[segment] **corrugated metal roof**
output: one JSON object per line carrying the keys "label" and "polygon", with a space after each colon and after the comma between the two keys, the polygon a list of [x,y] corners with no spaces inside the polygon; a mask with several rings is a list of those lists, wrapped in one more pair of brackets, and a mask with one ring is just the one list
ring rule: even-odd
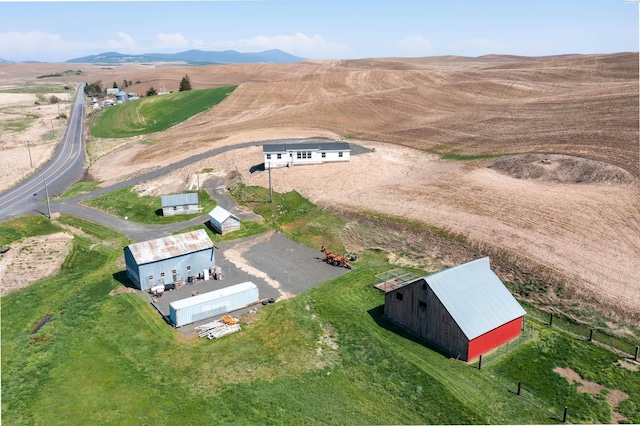
{"label": "corrugated metal roof", "polygon": [[310,150],[333,151],[350,151],[350,145],[345,142],[311,142],[307,143],[274,144],[267,144],[263,145],[263,153],[279,153],[294,151]]}
{"label": "corrugated metal roof", "polygon": [[210,218],[214,219],[217,222],[221,224],[225,221],[230,217],[232,217],[240,222],[240,218],[227,210],[219,206],[216,206],[209,214]]}
{"label": "corrugated metal roof", "polygon": [[198,204],[198,192],[193,193],[176,194],[168,195],[164,195],[161,197],[162,201],[162,208],[177,206]]}
{"label": "corrugated metal roof", "polygon": [[202,228],[195,231],[137,243],[129,245],[128,247],[138,265],[145,264],[207,249],[212,248],[213,244],[207,234]]}
{"label": "corrugated metal roof", "polygon": [[459,326],[467,338],[471,340],[527,313],[490,268],[489,258],[485,257],[441,271],[424,278]]}
{"label": "corrugated metal roof", "polygon": [[210,292],[172,302],[169,305],[175,310],[179,310],[205,302],[228,296],[244,291],[257,288],[255,284],[251,282],[246,282],[235,285]]}

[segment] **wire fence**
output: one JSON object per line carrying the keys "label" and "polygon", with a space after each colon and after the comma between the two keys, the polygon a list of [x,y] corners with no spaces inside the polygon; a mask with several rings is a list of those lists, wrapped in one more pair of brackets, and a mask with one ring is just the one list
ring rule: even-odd
{"label": "wire fence", "polygon": [[624,357],[638,359],[638,341],[634,342],[632,336],[626,337],[614,335],[611,331],[602,327],[591,325],[559,313],[547,313],[538,311],[535,315],[530,315],[534,320],[551,328],[568,334],[576,338],[596,343]]}

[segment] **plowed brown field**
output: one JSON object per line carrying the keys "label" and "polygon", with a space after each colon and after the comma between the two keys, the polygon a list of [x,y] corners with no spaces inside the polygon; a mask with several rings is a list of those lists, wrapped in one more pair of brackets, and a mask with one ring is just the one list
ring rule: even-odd
{"label": "plowed brown field", "polygon": [[[319,136],[351,139],[377,150],[353,157],[349,163],[299,167],[274,171],[275,190],[297,190],[318,204],[372,210],[423,221],[466,235],[470,240],[493,246],[548,268],[571,285],[577,296],[600,303],[607,311],[618,309],[618,317],[640,317],[640,169],[638,121],[638,53],[622,53],[609,55],[574,55],[540,58],[493,56],[478,58],[447,57],[412,59],[397,58],[344,61],[310,61],[289,65],[239,65],[200,67],[126,65],[109,70],[81,65],[88,73],[84,81],[142,80],[133,90],[143,91],[151,85],[176,90],[180,78],[188,73],[195,88],[243,83],[219,106],[163,133],[150,136],[157,144],[145,145],[133,142],[101,157],[91,168],[91,176],[108,182],[225,144],[273,138]],[[184,172],[186,176],[205,166],[220,172],[238,170],[248,184],[267,185],[265,173],[248,174],[248,168],[263,161],[260,148],[250,148],[213,158]],[[425,152],[464,154],[513,154],[495,161],[468,162],[444,161]],[[524,153],[541,153],[542,157],[525,157]],[[1,65],[0,73],[5,72],[13,66]]]}

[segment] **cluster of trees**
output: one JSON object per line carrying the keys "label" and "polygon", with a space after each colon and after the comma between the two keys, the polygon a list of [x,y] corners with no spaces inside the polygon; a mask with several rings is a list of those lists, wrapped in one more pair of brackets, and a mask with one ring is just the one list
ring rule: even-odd
{"label": "cluster of trees", "polygon": [[96,97],[101,96],[104,94],[104,89],[103,89],[101,80],[91,83],[87,83],[85,86],[85,90],[84,88],[85,95],[92,97]]}
{"label": "cluster of trees", "polygon": [[[85,85],[85,95],[93,97],[101,96],[106,92],[102,85],[102,81],[100,80],[93,83],[89,83]],[[185,75],[180,82],[179,91],[185,91],[192,90],[192,87],[190,79],[188,75]],[[120,87],[114,80],[112,87],[117,89],[123,90],[132,85],[133,85],[132,81],[124,79]],[[153,87],[151,87],[146,91],[146,96],[153,96],[158,94],[157,90]],[[134,84],[138,84],[141,82],[139,80]]]}

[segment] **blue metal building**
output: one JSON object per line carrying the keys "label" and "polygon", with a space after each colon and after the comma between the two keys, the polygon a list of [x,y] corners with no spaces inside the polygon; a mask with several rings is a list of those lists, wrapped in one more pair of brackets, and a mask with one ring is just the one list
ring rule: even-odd
{"label": "blue metal building", "polygon": [[153,285],[187,281],[189,277],[193,277],[215,265],[214,250],[213,244],[205,231],[201,229],[195,231],[148,241],[132,244],[124,248],[127,277],[140,289],[145,290]]}

